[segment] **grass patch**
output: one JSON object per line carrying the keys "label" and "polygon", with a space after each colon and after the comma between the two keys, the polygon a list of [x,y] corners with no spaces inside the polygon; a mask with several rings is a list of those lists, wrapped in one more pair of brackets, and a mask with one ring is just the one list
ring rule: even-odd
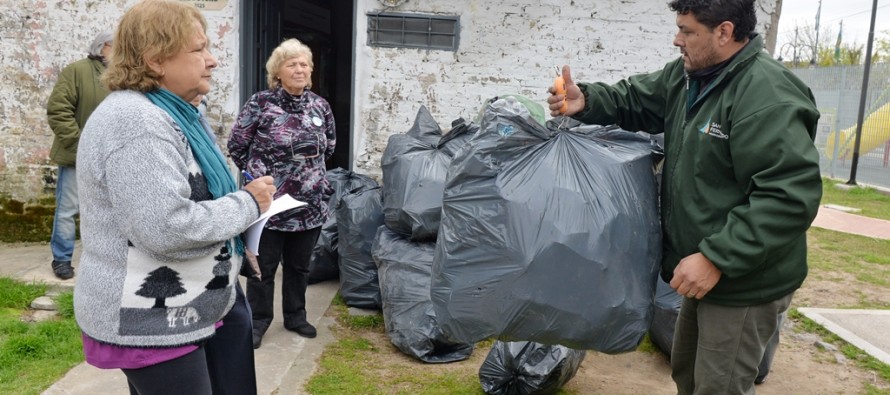
{"label": "grass patch", "polygon": [[648,353],[652,354],[656,354],[661,353],[661,350],[652,342],[650,337],[648,333],[646,333],[643,339],[637,348],[636,351]]}
{"label": "grass patch", "polygon": [[[478,370],[496,340],[487,339],[477,342],[472,355],[467,360],[443,364],[427,364],[402,353],[392,345],[385,332],[382,314],[367,316],[351,316],[339,293],[334,299],[328,314],[334,315],[337,325],[333,328],[337,340],[326,348],[319,359],[318,371],[311,377],[306,385],[307,392],[316,395],[346,395],[351,394],[374,395],[450,395],[455,394],[484,395],[478,376]],[[649,352],[658,352],[647,336],[641,344],[640,349]],[[576,390],[561,388],[556,395],[577,395]]]}
{"label": "grass patch", "polygon": [[444,365],[428,365],[401,354],[387,342],[380,343],[384,328],[381,314],[370,316],[351,316],[339,295],[333,301],[331,311],[335,314],[339,327],[335,329],[338,340],[326,348],[319,360],[319,370],[308,382],[306,388],[309,393],[316,395],[331,395],[354,394],[375,395],[404,394],[439,395],[462,394],[483,394],[477,376],[464,374],[463,371],[450,369]]}
{"label": "grass patch", "polygon": [[347,312],[349,308],[346,304],[341,295],[337,293],[332,301],[331,307],[336,313],[341,325],[353,330],[377,330],[382,331],[384,328],[384,323],[383,316],[381,312],[369,315],[351,315]]}
{"label": "grass patch", "polygon": [[[796,309],[789,309],[788,318],[794,321],[798,330],[816,334],[821,337],[823,342],[834,345],[848,360],[852,361],[859,367],[866,370],[874,372],[878,376],[885,380],[890,381],[890,366],[873,357],[862,350],[852,345],[814,321],[806,317]],[[868,392],[871,393],[889,393],[886,391],[881,392]],[[872,388],[873,391],[882,391],[876,388]]]}
{"label": "grass patch", "polygon": [[51,385],[73,367],[83,361],[80,331],[73,317],[73,295],[69,292],[61,294],[56,300],[60,308],[60,315],[58,319],[34,323],[22,321],[32,300],[45,293],[46,286],[20,283],[6,278],[0,278],[0,358],[0,393],[9,394],[39,394]]}
{"label": "grass patch", "polygon": [[27,308],[34,299],[46,293],[47,285],[39,284],[25,284],[8,278],[0,277],[0,307],[4,308],[23,309]]}
{"label": "grass patch", "polygon": [[890,196],[880,193],[875,188],[861,187],[857,187],[847,191],[835,187],[835,185],[844,183],[844,181],[823,178],[823,196],[821,202],[823,204],[835,204],[859,209],[862,211],[856,214],[874,218],[890,220]]}
{"label": "grass patch", "polygon": [[[848,274],[865,283],[883,286],[890,286],[890,240],[884,240],[843,233],[812,227],[808,232],[809,246],[809,266],[815,271]],[[883,308],[890,308],[890,306],[883,306]]]}

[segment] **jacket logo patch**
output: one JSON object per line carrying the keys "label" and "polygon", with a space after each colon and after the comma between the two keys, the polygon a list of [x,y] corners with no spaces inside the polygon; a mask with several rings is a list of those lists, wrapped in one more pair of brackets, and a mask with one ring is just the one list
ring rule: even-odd
{"label": "jacket logo patch", "polygon": [[722,132],[722,126],[715,122],[711,122],[710,118],[705,124],[705,125],[699,129],[700,133],[707,135],[718,138],[726,140],[730,137]]}

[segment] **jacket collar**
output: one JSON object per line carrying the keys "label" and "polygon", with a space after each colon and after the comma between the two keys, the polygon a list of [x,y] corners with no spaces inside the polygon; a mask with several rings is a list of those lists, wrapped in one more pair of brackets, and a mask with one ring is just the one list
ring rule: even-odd
{"label": "jacket collar", "polygon": [[749,38],[749,42],[736,54],[730,59],[729,63],[720,74],[716,76],[711,86],[715,86],[725,79],[729,78],[729,76],[735,73],[756,56],[763,48],[763,40],[762,36],[754,32]]}
{"label": "jacket collar", "polygon": [[[690,111],[694,105],[700,101],[709,94],[717,86],[745,67],[763,50],[763,40],[761,35],[754,33],[749,38],[749,42],[737,53],[714,79],[704,87],[693,89],[695,92],[689,90],[689,86],[690,76],[684,72],[685,77],[687,81],[687,96],[687,111]],[[699,94],[698,89],[704,89]]]}

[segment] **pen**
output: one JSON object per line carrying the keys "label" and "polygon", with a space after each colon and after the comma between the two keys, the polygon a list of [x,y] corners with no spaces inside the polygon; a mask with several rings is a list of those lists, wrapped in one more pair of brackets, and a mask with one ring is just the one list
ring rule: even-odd
{"label": "pen", "polygon": [[250,182],[254,180],[254,178],[251,174],[246,171],[243,170],[242,173],[243,177],[245,178],[247,182]]}

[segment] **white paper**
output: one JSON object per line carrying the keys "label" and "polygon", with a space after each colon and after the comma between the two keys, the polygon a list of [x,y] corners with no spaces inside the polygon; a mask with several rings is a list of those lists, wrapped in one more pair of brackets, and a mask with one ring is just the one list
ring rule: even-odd
{"label": "white paper", "polygon": [[268,219],[272,216],[281,212],[306,205],[308,203],[296,200],[288,194],[284,194],[272,202],[270,208],[251,224],[243,234],[245,245],[250,252],[258,256],[258,247],[263,228]]}

